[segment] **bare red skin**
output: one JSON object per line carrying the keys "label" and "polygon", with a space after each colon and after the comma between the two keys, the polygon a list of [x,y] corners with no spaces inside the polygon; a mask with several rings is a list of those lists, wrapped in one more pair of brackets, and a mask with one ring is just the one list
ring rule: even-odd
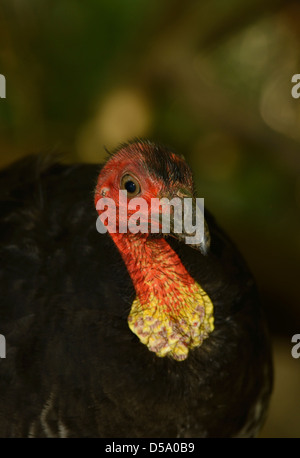
{"label": "bare red skin", "polygon": [[[165,304],[165,313],[172,311],[176,316],[180,311],[180,301],[169,300],[168,285],[177,280],[187,286],[193,285],[194,281],[185,268],[178,256],[163,237],[152,239],[148,233],[144,234],[118,233],[119,218],[118,206],[121,177],[128,174],[138,177],[142,190],[138,197],[142,197],[147,201],[149,212],[144,218],[150,222],[150,206],[151,198],[160,198],[163,187],[163,183],[147,174],[143,165],[142,156],[136,153],[134,163],[132,159],[132,155],[124,148],[111,158],[103,168],[98,178],[95,193],[95,206],[99,199],[104,197],[114,199],[117,210],[116,234],[107,229],[120,252],[133,282],[137,294],[142,304],[147,305],[151,292],[155,291],[155,295],[161,298],[161,303]],[[128,218],[136,211],[128,211]],[[103,211],[97,210],[100,216]]]}

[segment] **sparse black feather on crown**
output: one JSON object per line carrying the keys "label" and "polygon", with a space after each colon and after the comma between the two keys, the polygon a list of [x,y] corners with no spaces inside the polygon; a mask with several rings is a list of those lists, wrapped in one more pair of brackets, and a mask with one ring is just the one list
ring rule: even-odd
{"label": "sparse black feather on crown", "polygon": [[109,155],[109,159],[122,151],[129,158],[135,159],[137,154],[142,154],[144,168],[151,174],[161,179],[166,188],[176,182],[188,183],[192,184],[193,182],[192,172],[182,155],[175,153],[174,151],[170,152],[170,148],[144,139],[136,138],[130,142],[121,144]]}

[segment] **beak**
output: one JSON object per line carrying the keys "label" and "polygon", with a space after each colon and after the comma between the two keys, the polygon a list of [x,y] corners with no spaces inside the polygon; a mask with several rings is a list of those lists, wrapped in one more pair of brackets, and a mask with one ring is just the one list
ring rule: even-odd
{"label": "beak", "polygon": [[[204,255],[208,255],[210,244],[210,236],[209,229],[204,217],[204,199],[197,198],[188,190],[184,189],[180,189],[170,200],[169,196],[169,204],[165,205],[172,208],[168,209],[170,217],[170,231],[169,235],[187,244],[193,248],[199,250]],[[163,210],[162,219],[164,219],[165,212]]]}

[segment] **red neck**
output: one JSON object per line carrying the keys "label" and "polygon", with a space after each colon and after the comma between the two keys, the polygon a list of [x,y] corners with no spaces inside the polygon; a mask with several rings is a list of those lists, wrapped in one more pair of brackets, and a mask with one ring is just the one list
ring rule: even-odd
{"label": "red neck", "polygon": [[128,325],[132,332],[138,336],[141,342],[147,346],[149,350],[154,352],[161,357],[168,355],[179,361],[186,359],[190,349],[199,346],[214,328],[213,321],[213,306],[205,291],[190,276],[181,262],[178,256],[172,249],[165,239],[152,239],[145,234],[118,234],[111,234],[122,255],[134,285],[137,296],[132,304],[130,313],[128,317]]}
{"label": "red neck", "polygon": [[[179,257],[170,246],[165,239],[161,238],[152,239],[147,236],[148,234],[128,234],[110,233],[111,236],[121,253],[134,285],[137,294],[142,304],[147,304],[150,294],[153,293],[157,296],[165,296],[168,289],[175,289],[183,284],[187,286],[194,284],[194,281],[183,265]],[[172,306],[174,312],[178,305],[175,301]]]}

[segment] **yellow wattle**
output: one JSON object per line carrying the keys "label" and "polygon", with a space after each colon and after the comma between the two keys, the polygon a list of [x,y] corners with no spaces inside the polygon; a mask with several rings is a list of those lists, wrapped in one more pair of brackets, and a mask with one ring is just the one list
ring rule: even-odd
{"label": "yellow wattle", "polygon": [[[189,285],[176,283],[176,288],[165,292],[162,300],[162,295],[156,295],[151,292],[146,304],[142,304],[138,296],[133,302],[128,319],[129,326],[132,332],[138,336],[141,342],[147,346],[149,350],[155,352],[160,357],[169,356],[176,360],[182,361],[187,358],[190,349],[200,346],[214,328],[213,305],[209,297],[197,282]],[[174,296],[176,296],[176,303],[180,303],[180,309],[166,308],[166,304],[174,302]]]}
{"label": "yellow wattle", "polygon": [[152,239],[146,234],[130,234],[110,233],[113,239],[121,253],[135,288],[136,298],[132,304],[130,313],[128,317],[128,323],[131,331],[139,337],[140,341],[144,344],[159,357],[169,356],[178,361],[186,359],[190,349],[200,346],[214,329],[213,305],[208,295],[198,283],[189,274],[178,255],[164,238]]}

